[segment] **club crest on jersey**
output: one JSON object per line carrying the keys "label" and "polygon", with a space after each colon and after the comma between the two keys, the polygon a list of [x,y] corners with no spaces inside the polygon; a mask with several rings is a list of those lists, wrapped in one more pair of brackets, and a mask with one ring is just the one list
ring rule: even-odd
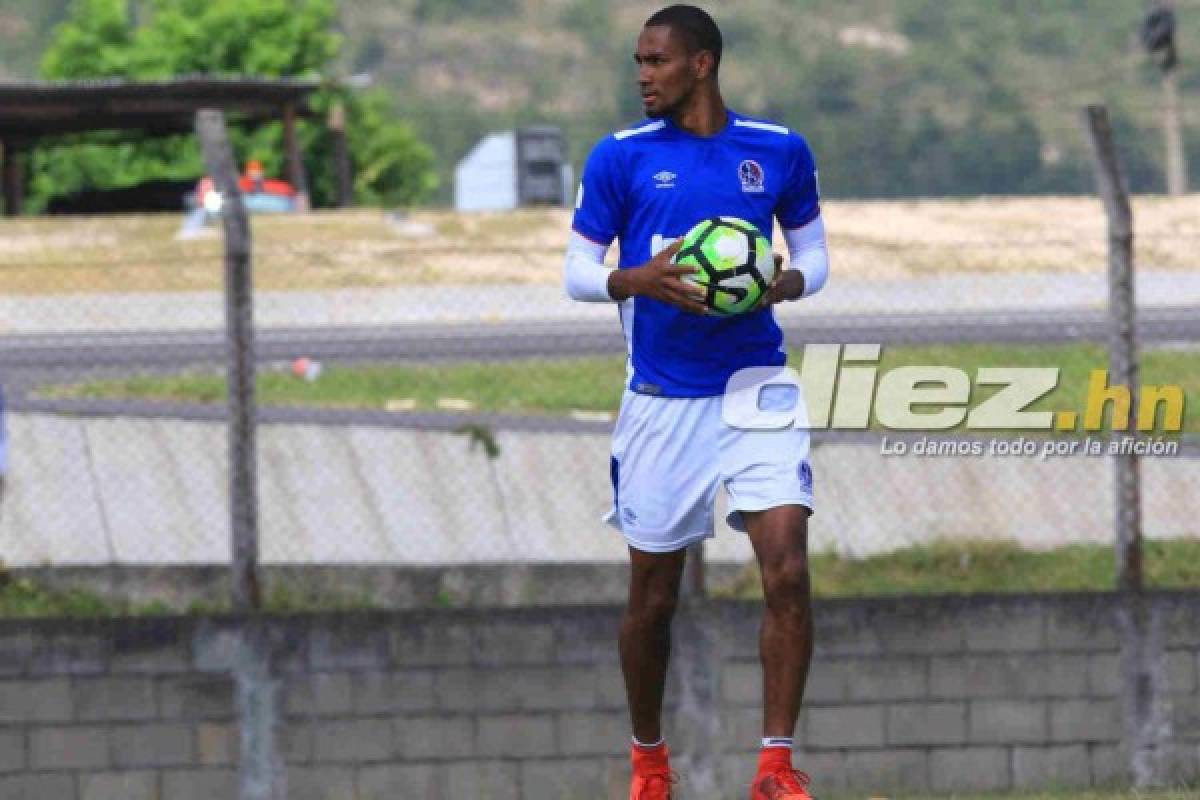
{"label": "club crest on jersey", "polygon": [[652,176],[655,182],[656,188],[663,189],[675,188],[675,184],[676,174],[666,170],[662,170]]}
{"label": "club crest on jersey", "polygon": [[743,192],[756,193],[765,191],[765,172],[759,163],[753,160],[748,159],[742,161],[738,167],[738,175]]}

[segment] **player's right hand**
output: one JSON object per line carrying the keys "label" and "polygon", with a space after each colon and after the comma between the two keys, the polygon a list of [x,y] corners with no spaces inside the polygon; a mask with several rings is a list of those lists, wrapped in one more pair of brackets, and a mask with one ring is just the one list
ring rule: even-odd
{"label": "player's right hand", "polygon": [[[653,298],[692,313],[705,314],[709,311],[704,303],[705,289],[681,278],[696,272],[695,267],[675,264],[671,262],[683,242],[677,239],[640,267],[620,271],[612,277],[624,286],[611,286],[626,296],[644,296]],[[625,299],[615,294],[614,299]]]}

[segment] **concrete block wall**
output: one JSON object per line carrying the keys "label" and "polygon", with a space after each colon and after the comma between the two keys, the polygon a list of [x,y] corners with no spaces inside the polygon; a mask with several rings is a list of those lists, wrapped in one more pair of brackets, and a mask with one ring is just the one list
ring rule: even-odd
{"label": "concrete block wall", "polygon": [[[618,606],[289,616],[264,619],[281,692],[281,746],[293,800],[430,800],[453,797],[546,800],[624,796],[628,727],[615,648]],[[899,599],[824,601],[817,608],[817,652],[798,736],[797,764],[813,774],[818,789],[827,792],[963,791],[1098,785],[1124,781],[1118,644],[1112,595]],[[35,797],[68,800],[208,800],[235,796],[238,745],[234,681],[226,670],[236,618],[0,622],[0,800]],[[710,629],[718,688],[724,794],[744,791],[753,771],[760,715],[756,604],[712,602],[687,610]],[[1154,688],[1172,724],[1171,765],[1175,781],[1200,781],[1200,593],[1156,595],[1152,613],[1161,635],[1163,681]],[[687,747],[678,679],[673,675],[668,691],[667,735],[679,751]]]}

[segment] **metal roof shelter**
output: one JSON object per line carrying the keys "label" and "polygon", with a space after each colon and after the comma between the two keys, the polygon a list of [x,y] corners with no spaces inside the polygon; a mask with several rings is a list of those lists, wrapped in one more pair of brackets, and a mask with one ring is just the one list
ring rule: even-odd
{"label": "metal roof shelter", "polygon": [[295,122],[298,116],[311,116],[307,98],[322,86],[318,81],[284,78],[231,78],[204,76],[190,76],[158,81],[135,82],[121,79],[71,82],[0,83],[0,143],[3,147],[3,191],[6,215],[19,215],[23,202],[22,162],[26,151],[44,137],[104,130],[131,130],[154,136],[191,133],[196,112],[202,109],[219,109],[254,125],[278,119],[284,124],[289,180],[304,199],[307,193]]}

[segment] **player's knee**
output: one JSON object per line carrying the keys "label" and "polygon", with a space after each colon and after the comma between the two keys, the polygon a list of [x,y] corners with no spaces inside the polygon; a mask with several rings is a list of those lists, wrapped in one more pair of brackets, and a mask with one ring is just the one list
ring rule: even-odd
{"label": "player's knee", "polygon": [[662,625],[669,624],[674,615],[678,602],[677,594],[669,589],[660,589],[653,591],[646,592],[636,606],[631,605],[629,612],[639,623],[649,625]]}
{"label": "player's knee", "polygon": [[766,601],[772,608],[784,608],[808,597],[810,590],[810,578],[807,555],[802,552],[787,555],[763,566],[763,587]]}

